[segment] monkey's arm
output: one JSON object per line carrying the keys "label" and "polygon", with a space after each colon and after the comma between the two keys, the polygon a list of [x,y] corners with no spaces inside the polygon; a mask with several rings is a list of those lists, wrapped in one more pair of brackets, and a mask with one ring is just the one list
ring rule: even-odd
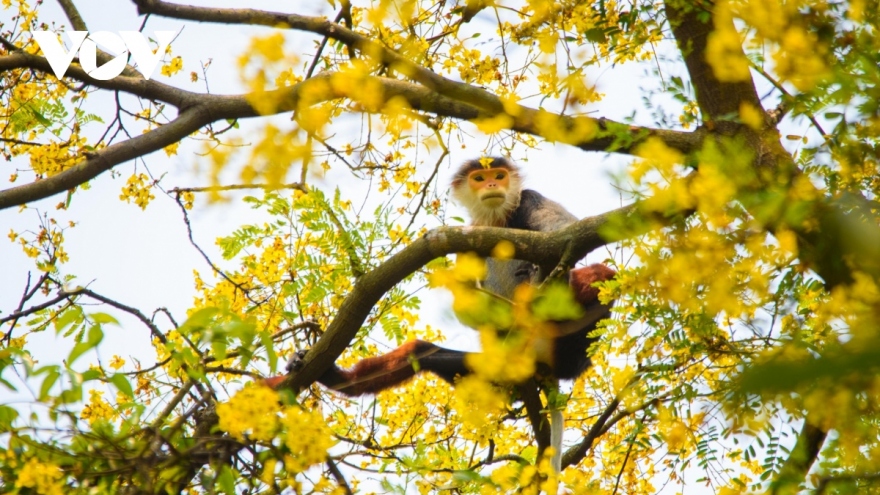
{"label": "monkey's arm", "polygon": [[[466,353],[440,347],[425,341],[413,340],[382,356],[363,359],[348,370],[334,366],[327,370],[317,381],[323,385],[347,396],[357,396],[375,393],[404,383],[420,372],[429,371],[453,385],[456,376],[463,376],[470,373],[463,362]],[[288,366],[289,370],[294,371],[300,366],[305,353],[301,351],[295,354]],[[284,375],[265,379],[264,384],[276,389],[284,382]]]}
{"label": "monkey's arm", "polygon": [[566,210],[563,206],[533,190],[523,190],[521,195],[520,206],[517,211],[517,218],[512,219],[510,227],[536,231],[554,231],[565,227],[579,219]]}

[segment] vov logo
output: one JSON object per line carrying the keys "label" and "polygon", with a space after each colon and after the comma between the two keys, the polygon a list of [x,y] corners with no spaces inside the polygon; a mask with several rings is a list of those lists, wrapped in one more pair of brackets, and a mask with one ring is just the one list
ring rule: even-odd
{"label": "vov logo", "polygon": [[[32,35],[42,50],[56,77],[62,79],[78,51],[80,65],[92,78],[100,80],[109,80],[121,74],[127,63],[127,54],[130,53],[145,79],[149,78],[176,33],[172,31],[155,31],[155,38],[159,47],[154,53],[143,33],[136,31],[121,31],[117,34],[105,31],[100,31],[89,34],[89,31],[66,31],[72,46],[69,51],[65,51],[56,34],[50,31],[32,31]],[[97,68],[97,43],[117,53],[116,57]]]}

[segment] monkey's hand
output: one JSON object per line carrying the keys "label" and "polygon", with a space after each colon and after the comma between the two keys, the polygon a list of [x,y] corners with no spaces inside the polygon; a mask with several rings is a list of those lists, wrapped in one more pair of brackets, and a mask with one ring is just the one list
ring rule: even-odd
{"label": "monkey's hand", "polygon": [[292,355],[287,364],[286,367],[287,374],[279,375],[262,379],[263,384],[277,390],[282,386],[288,374],[300,371],[304,365],[304,358],[308,351],[307,349],[296,352]]}
{"label": "monkey's hand", "polygon": [[519,268],[514,272],[514,276],[517,284],[518,285],[525,282],[531,282],[538,273],[539,269],[537,265],[532,264],[528,264]]}

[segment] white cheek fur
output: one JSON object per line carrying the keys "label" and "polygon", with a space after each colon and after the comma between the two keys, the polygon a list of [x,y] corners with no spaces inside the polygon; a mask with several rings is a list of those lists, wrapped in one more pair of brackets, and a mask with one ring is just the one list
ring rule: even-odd
{"label": "white cheek fur", "polygon": [[472,220],[471,224],[479,226],[495,226],[502,227],[506,225],[508,215],[519,205],[522,187],[521,180],[517,175],[511,174],[508,191],[502,203],[495,201],[481,201],[477,195],[473,193],[467,185],[463,184],[453,188],[453,198],[469,212]]}

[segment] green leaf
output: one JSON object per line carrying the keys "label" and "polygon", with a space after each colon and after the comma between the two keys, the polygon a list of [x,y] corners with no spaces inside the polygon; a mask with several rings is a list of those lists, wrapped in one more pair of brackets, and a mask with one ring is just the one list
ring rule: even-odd
{"label": "green leaf", "polygon": [[93,313],[88,316],[95,322],[101,324],[114,324],[118,326],[119,322],[112,316],[106,313]]}
{"label": "green leaf", "polygon": [[53,367],[47,371],[47,375],[42,384],[40,389],[39,400],[44,402],[49,395],[50,390],[54,385],[60,376],[60,373],[57,369],[57,367]]}
{"label": "green leaf", "polygon": [[0,433],[9,431],[11,427],[13,422],[17,419],[19,415],[18,411],[11,407],[10,406],[0,405]]}
{"label": "green leaf", "polygon": [[225,339],[221,337],[213,339],[211,343],[212,353],[216,359],[221,361],[225,359],[227,354],[227,343]]}
{"label": "green leaf", "polygon": [[600,28],[592,28],[594,29],[589,29],[584,32],[584,36],[591,42],[596,43],[603,43],[607,41],[605,30]]}
{"label": "green leaf", "polygon": [[217,484],[221,491],[229,495],[236,495],[235,488],[235,481],[236,477],[231,468],[227,465],[223,465],[220,473],[217,478]]}
{"label": "green leaf", "polygon": [[218,308],[208,307],[209,308],[204,308],[197,311],[182,324],[179,330],[181,333],[188,334],[191,329],[206,327],[220,311]]}
{"label": "green leaf", "polygon": [[269,368],[271,370],[276,370],[278,356],[275,350],[274,345],[271,334],[267,332],[262,332],[260,335],[261,341],[266,350]]}
{"label": "green leaf", "polygon": [[541,294],[535,301],[533,305],[533,311],[536,317],[544,321],[558,321],[573,320],[582,317],[584,312],[580,305],[577,303],[572,292],[566,283],[554,282],[544,289]]}
{"label": "green leaf", "polygon": [[127,377],[122,373],[114,373],[108,380],[123,394],[129,398],[133,398],[133,390],[131,385]]}
{"label": "green leaf", "polygon": [[79,402],[82,400],[82,389],[81,385],[75,384],[71,389],[65,390],[60,394],[58,398],[60,404],[67,404]]}
{"label": "green leaf", "polygon": [[73,306],[62,312],[55,320],[54,324],[56,335],[62,332],[66,328],[75,322],[82,320],[83,315],[81,306]]}
{"label": "green leaf", "polygon": [[100,325],[96,324],[89,327],[88,336],[86,342],[81,342],[76,344],[71,351],[66,362],[68,366],[72,365],[74,361],[84,353],[92,349],[98,345],[103,338],[103,332]]}
{"label": "green leaf", "polygon": [[745,370],[739,380],[740,387],[745,393],[764,392],[789,392],[803,386],[807,386],[823,379],[840,379],[852,374],[866,376],[875,372],[880,366],[880,347],[868,348],[850,352],[827,353],[821,357],[796,360],[777,360],[759,364]]}
{"label": "green leaf", "polygon": [[97,369],[90,369],[85,371],[79,375],[80,380],[82,383],[99,379],[104,376],[102,371]]}

